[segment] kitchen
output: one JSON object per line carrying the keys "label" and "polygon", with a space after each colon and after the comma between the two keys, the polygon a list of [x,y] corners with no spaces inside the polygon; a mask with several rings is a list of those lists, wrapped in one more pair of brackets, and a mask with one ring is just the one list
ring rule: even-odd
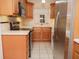
{"label": "kitchen", "polygon": [[[71,34],[73,34],[71,27],[74,27],[71,25],[73,22],[71,24],[70,19],[71,19],[73,15],[72,12],[74,12],[74,10],[71,10],[73,2],[67,2],[72,0],[64,0],[66,1],[59,0],[61,1],[55,0],[5,0],[1,0],[0,3],[0,34],[0,59],[45,59],[72,59],[72,58],[71,54],[73,53],[74,55],[73,59],[78,59],[79,57],[74,49],[73,49],[74,47],[77,48],[77,52],[78,52],[79,46],[75,47],[77,45],[79,45],[75,43],[79,42],[78,39],[74,40],[75,41],[74,45],[72,43],[72,46],[74,46],[72,49],[70,49],[72,40],[71,42],[72,37]],[[74,37],[78,37],[78,33],[75,32]],[[69,51],[71,50],[74,51],[74,52]],[[76,33],[77,35],[77,36],[75,35]],[[76,24],[75,26],[77,26]],[[70,4],[72,5],[69,5]],[[76,29],[75,30],[76,32]]]}
{"label": "kitchen", "polygon": [[[16,1],[14,0],[14,4],[8,5],[9,1],[5,2],[5,3],[7,7],[5,9],[5,7],[2,3],[1,8],[2,7],[0,10],[1,13],[0,13],[2,16],[0,18],[0,22],[2,29],[1,27],[2,40],[3,56],[4,59],[28,59],[29,57],[32,58],[32,52],[31,50],[33,49],[33,43],[34,45],[33,41],[38,41],[38,44],[41,40],[41,42],[43,41],[50,42],[51,36],[52,27],[51,26],[53,25],[49,24],[50,20],[49,22],[50,18],[50,11],[47,11],[51,9],[46,9],[50,7],[48,7],[45,9],[39,5],[39,7],[40,8],[36,8],[38,7],[36,4],[34,7],[34,3],[22,0],[20,0],[20,3],[18,0]],[[38,57],[36,56],[34,57],[33,58],[34,58]],[[11,8],[11,9],[9,8],[10,6]],[[49,16],[47,14],[48,12]],[[3,3],[4,1],[1,2]],[[13,2],[12,0],[11,3]],[[18,2],[18,6],[17,4]],[[43,9],[43,13],[42,11]],[[49,44],[48,42],[47,44]],[[12,8],[13,7],[15,8]],[[54,25],[53,26],[54,28]]]}

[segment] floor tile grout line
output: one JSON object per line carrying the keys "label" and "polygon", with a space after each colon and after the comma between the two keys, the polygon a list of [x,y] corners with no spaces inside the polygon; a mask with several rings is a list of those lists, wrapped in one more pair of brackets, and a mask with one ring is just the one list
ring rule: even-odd
{"label": "floor tile grout line", "polygon": [[[43,44],[39,42],[38,41],[38,45],[36,46],[40,46],[36,48],[40,50],[38,50],[39,57],[38,55],[39,58],[38,59],[42,58],[40,57],[41,51],[40,53],[41,49],[42,44],[44,47],[43,47],[46,51],[46,52],[48,55],[48,59],[49,59],[49,55],[47,47],[48,48],[45,44],[47,43]],[[33,47],[34,45],[35,45],[34,43]],[[48,44],[48,46],[49,46],[49,45]],[[34,47],[34,48],[35,48],[36,47]]]}
{"label": "floor tile grout line", "polygon": [[[50,58],[49,54],[48,49],[47,50],[48,58],[50,59]],[[47,49],[49,47],[46,46]],[[51,47],[50,46],[50,48],[51,48]],[[53,54],[52,55],[53,57]],[[53,59],[53,58],[52,57],[52,59]]]}

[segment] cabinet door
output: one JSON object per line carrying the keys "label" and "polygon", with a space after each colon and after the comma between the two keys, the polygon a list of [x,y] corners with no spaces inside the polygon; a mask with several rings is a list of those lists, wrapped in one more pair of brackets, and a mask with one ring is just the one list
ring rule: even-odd
{"label": "cabinet door", "polygon": [[31,3],[26,3],[26,18],[30,18],[28,19],[33,18],[33,4]]}
{"label": "cabinet door", "polygon": [[26,49],[27,51],[26,46],[26,40],[29,40],[25,38],[27,37],[25,36],[16,36],[18,35],[15,36],[11,35],[7,36],[9,35],[5,36],[7,35],[3,36],[2,37],[3,51],[4,59],[29,59],[25,56],[27,56],[27,52]]}
{"label": "cabinet door", "polygon": [[51,39],[51,28],[49,27],[45,28],[42,28],[42,40],[45,41],[50,41]]}
{"label": "cabinet door", "polygon": [[14,0],[14,10],[13,14],[16,15],[20,12],[19,11],[18,4],[19,0]]}
{"label": "cabinet door", "polygon": [[[19,9],[16,10],[18,4],[18,0],[0,0],[0,15],[7,15],[5,16],[9,15],[13,15],[18,12],[17,10]],[[15,8],[15,6],[16,6],[16,7]]]}
{"label": "cabinet door", "polygon": [[26,41],[26,59],[28,59],[29,55],[29,35],[28,35],[25,37]]}
{"label": "cabinet door", "polygon": [[51,6],[50,12],[51,10],[50,17],[51,18],[55,18],[56,14],[56,5],[57,4],[53,3],[49,6]]}
{"label": "cabinet door", "polygon": [[29,18],[33,18],[33,7],[31,3],[29,6]]}
{"label": "cabinet door", "polygon": [[74,54],[74,59],[79,59],[79,55],[76,51]]}
{"label": "cabinet door", "polygon": [[70,38],[66,37],[65,42],[65,48],[64,59],[68,59],[68,47],[69,39]]}
{"label": "cabinet door", "polygon": [[36,27],[38,28],[33,28],[33,34],[32,35],[33,41],[41,41],[41,34],[42,36],[41,32],[41,28]]}

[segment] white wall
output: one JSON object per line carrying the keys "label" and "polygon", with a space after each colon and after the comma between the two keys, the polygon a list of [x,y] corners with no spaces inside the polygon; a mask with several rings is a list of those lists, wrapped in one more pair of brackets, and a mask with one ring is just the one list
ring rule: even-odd
{"label": "white wall", "polygon": [[[38,3],[42,3],[42,0],[28,0],[29,2]],[[57,0],[46,0],[46,3],[52,3],[56,1]]]}
{"label": "white wall", "polygon": [[43,14],[45,15],[45,22],[48,23],[50,22],[50,9],[46,9],[38,8],[34,8],[33,16],[33,20],[34,24],[40,24],[40,15]]}

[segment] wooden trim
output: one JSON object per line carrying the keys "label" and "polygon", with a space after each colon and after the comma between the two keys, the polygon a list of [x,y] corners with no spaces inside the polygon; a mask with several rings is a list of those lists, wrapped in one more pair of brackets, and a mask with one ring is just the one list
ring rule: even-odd
{"label": "wooden trim", "polygon": [[25,3],[28,4],[34,5],[34,3],[28,2]]}
{"label": "wooden trim", "polygon": [[0,22],[0,24],[8,23],[10,22]]}
{"label": "wooden trim", "polygon": [[54,6],[56,5],[56,3],[52,3],[49,5]]}

